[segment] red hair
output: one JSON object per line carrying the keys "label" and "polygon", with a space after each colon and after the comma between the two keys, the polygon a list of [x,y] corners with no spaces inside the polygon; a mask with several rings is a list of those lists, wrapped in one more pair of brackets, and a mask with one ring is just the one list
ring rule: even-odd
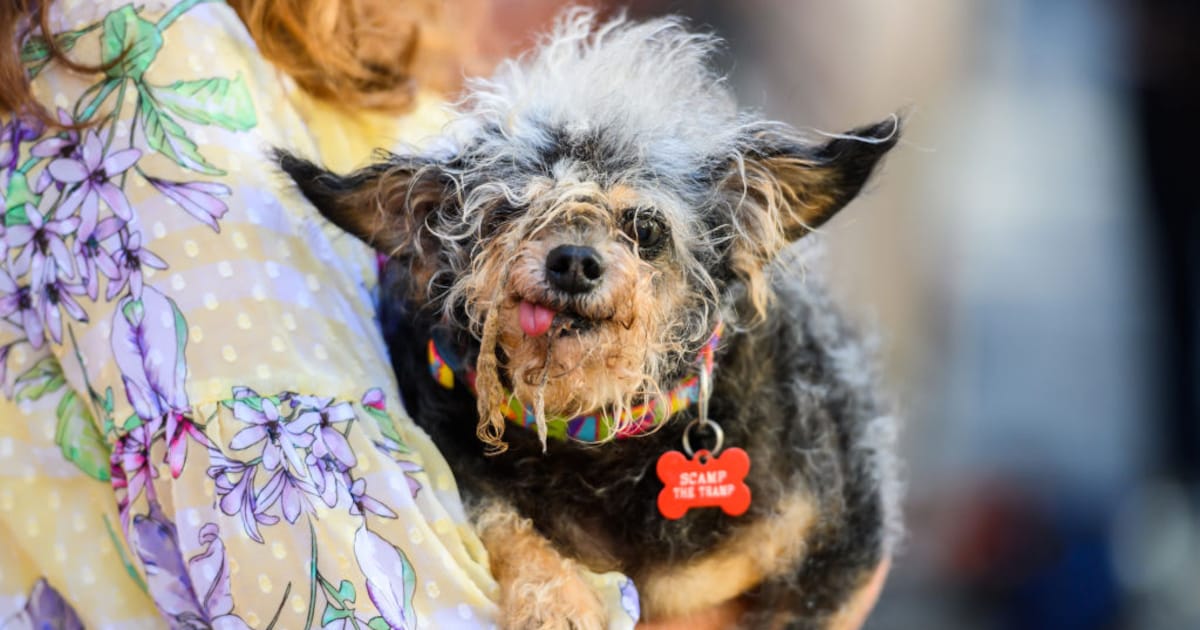
{"label": "red hair", "polygon": [[[228,0],[257,43],[262,55],[294,78],[301,87],[317,97],[348,106],[401,112],[411,105],[417,86],[447,92],[455,89],[462,74],[461,38],[453,35],[444,3],[432,0]],[[57,124],[33,97],[19,50],[30,32],[17,32],[24,20],[43,34],[52,32],[46,0],[0,0],[0,39],[10,43],[0,47],[0,111],[37,116],[49,123]],[[72,60],[52,37],[44,38],[51,60],[76,72],[96,72],[105,69]]]}

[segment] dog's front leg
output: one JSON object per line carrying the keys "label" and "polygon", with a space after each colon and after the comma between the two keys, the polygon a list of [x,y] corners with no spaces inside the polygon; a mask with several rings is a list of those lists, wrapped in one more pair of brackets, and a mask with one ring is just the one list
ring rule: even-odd
{"label": "dog's front leg", "polygon": [[582,567],[574,561],[563,556],[533,526],[531,521],[519,515],[511,505],[500,502],[490,502],[477,511],[477,529],[490,558],[491,570],[500,587],[501,625],[507,630],[600,630],[607,627],[607,615],[603,601],[580,572]]}

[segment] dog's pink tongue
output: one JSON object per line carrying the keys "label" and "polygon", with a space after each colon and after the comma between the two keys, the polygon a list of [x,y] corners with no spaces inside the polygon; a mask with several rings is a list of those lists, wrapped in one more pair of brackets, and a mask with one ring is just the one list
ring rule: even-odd
{"label": "dog's pink tongue", "polygon": [[522,301],[519,306],[519,318],[521,327],[526,334],[532,337],[536,337],[545,334],[550,328],[557,311],[526,301]]}

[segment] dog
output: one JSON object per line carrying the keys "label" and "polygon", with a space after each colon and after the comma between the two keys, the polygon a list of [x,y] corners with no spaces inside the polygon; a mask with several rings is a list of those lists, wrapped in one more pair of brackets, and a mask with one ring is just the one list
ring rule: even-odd
{"label": "dog", "polygon": [[[337,174],[282,150],[276,154],[282,169],[326,218],[384,254],[379,315],[407,410],[439,447],[455,472],[501,588],[502,625],[509,628],[600,628],[608,623],[600,600],[580,575],[580,569],[623,572],[639,589],[643,620],[670,618],[738,599],[743,627],[825,628],[891,551],[900,530],[890,437],[895,428],[867,347],[813,277],[804,277],[788,252],[855,197],[899,136],[899,118],[816,139],[739,109],[727,85],[709,66],[717,38],[690,30],[679,18],[601,21],[587,9],[568,12],[535,51],[503,65],[492,78],[472,81],[453,121],[427,149],[388,153],[356,172]],[[728,474],[730,483],[698,487]]]}

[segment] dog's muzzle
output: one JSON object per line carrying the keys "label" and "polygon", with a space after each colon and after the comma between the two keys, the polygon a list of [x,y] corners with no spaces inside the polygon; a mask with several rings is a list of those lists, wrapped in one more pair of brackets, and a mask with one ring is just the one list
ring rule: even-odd
{"label": "dog's muzzle", "polygon": [[573,295],[591,292],[600,285],[604,272],[604,262],[598,251],[591,246],[561,245],[552,249],[547,255],[545,265],[546,277],[551,286],[565,293]]}

